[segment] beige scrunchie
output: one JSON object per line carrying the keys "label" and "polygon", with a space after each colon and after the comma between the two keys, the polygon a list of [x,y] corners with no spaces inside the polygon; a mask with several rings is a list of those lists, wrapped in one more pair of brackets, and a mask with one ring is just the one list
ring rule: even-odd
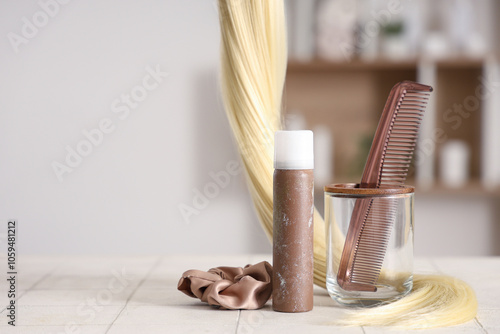
{"label": "beige scrunchie", "polygon": [[254,265],[248,265],[243,268],[239,267],[221,267],[213,268],[206,272],[198,270],[189,270],[184,273],[178,283],[178,289],[190,297],[197,298],[211,305],[219,306],[224,309],[257,309],[263,307],[272,294],[272,267],[268,262],[264,261]]}

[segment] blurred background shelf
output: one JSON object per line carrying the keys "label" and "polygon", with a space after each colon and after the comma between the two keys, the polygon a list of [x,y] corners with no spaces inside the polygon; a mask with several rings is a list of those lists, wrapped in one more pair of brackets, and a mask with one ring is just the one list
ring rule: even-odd
{"label": "blurred background shelf", "polygon": [[[401,1],[396,9],[390,6],[392,2],[379,0],[319,0],[313,1],[287,0],[289,41],[289,58],[284,98],[285,122],[288,129],[306,128],[315,131],[316,149],[316,203],[321,212],[324,185],[331,183],[359,182],[376,128],[390,90],[398,81],[411,80],[431,85],[433,89],[421,128],[413,165],[410,169],[407,184],[416,185],[417,251],[421,255],[500,254],[497,241],[500,237],[500,132],[500,39],[500,1],[487,0]],[[448,234],[452,237],[443,239]]]}
{"label": "blurred background shelf", "polygon": [[[319,59],[314,59],[305,61],[290,59],[288,62],[288,73],[292,73],[304,71],[333,71],[333,72],[346,70],[363,71],[392,70],[392,71],[401,69],[410,70],[416,70],[420,62],[425,61],[424,59],[401,60],[397,61],[386,59],[367,61],[357,59],[347,62],[338,62]],[[481,68],[484,62],[484,59],[465,58],[454,58],[443,60],[433,60],[439,68],[446,69]]]}
{"label": "blurred background shelf", "polygon": [[[434,117],[434,127],[441,135],[435,142],[436,146],[432,153],[439,152],[442,144],[447,140],[456,139],[465,141],[471,149],[470,179],[480,179],[481,112],[483,106],[480,100],[476,105],[463,105],[468,96],[475,96],[477,87],[481,87],[485,61],[465,58],[447,61],[427,62],[422,66],[423,61],[393,62],[384,60],[371,62],[357,61],[346,63],[338,63],[316,60],[309,62],[289,61],[285,93],[285,108],[290,119],[303,118],[299,122],[313,128],[319,125],[328,127],[334,135],[335,153],[332,158],[336,173],[331,177],[335,181],[352,181],[359,180],[369,146],[389,92],[395,83],[404,80],[418,80],[424,66],[431,67],[435,78],[433,98],[435,105],[429,105],[429,109],[436,109],[427,113],[426,117]],[[453,108],[457,103],[462,105],[463,116],[457,115]],[[439,168],[439,163],[436,159],[435,174]]]}
{"label": "blurred background shelf", "polygon": [[291,73],[305,71],[320,71],[325,72],[334,71],[332,72],[347,70],[361,71],[407,69],[414,69],[418,63],[412,60],[406,61],[396,61],[383,60],[369,61],[355,60],[347,62],[340,62],[328,61],[320,59],[316,59],[309,61],[303,61],[290,59],[288,63],[288,72]]}

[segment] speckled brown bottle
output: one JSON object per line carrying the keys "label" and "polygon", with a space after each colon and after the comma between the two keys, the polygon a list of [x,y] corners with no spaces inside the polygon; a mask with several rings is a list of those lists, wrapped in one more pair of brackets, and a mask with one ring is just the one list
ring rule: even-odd
{"label": "speckled brown bottle", "polygon": [[[305,165],[312,169],[275,169],[273,181],[273,285],[272,306],[275,311],[286,312],[304,312],[312,310],[313,306],[313,214],[314,210],[313,193],[313,172],[312,165]],[[312,132],[311,137],[311,151],[312,149]]]}

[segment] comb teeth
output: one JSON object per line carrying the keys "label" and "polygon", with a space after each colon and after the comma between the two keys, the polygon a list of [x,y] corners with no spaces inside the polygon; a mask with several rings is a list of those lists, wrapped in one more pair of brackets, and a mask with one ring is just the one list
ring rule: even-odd
{"label": "comb teeth", "polygon": [[403,184],[406,179],[408,171],[416,144],[420,124],[430,93],[407,90],[401,96],[397,104],[395,111],[386,140],[386,144],[384,148],[383,158],[380,170],[378,185],[398,185]]}
{"label": "comb teeth", "polygon": [[391,198],[374,198],[370,204],[370,208],[360,235],[356,244],[354,259],[351,266],[351,279],[352,283],[373,285],[377,282],[383,262],[392,227],[395,221],[397,209],[397,203],[395,199]]}

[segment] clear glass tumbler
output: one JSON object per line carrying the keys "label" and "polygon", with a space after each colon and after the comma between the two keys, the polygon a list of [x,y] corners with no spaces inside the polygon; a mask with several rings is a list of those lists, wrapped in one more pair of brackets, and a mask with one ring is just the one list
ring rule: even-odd
{"label": "clear glass tumbler", "polygon": [[[414,188],[409,186],[396,186],[377,188],[360,188],[358,184],[333,184],[325,187],[325,217],[327,229],[327,274],[326,283],[328,292],[332,298],[343,305],[354,306],[371,306],[394,301],[404,296],[412,289],[413,281],[413,224]],[[364,247],[364,255],[360,255],[353,265],[365,266],[364,270],[360,275],[362,284],[364,272],[372,269],[377,257],[372,258],[371,248],[381,248],[386,250],[379,253],[378,259],[382,262],[381,271],[375,270],[375,277],[374,284],[377,291],[355,291],[343,289],[339,284],[337,279],[344,245],[351,221],[356,201],[367,201],[371,203],[372,216],[376,217],[365,223],[365,229],[364,233],[372,233]],[[353,276],[352,279],[355,283],[357,279]],[[348,270],[353,272],[351,266]],[[373,224],[370,228],[367,224]]]}

